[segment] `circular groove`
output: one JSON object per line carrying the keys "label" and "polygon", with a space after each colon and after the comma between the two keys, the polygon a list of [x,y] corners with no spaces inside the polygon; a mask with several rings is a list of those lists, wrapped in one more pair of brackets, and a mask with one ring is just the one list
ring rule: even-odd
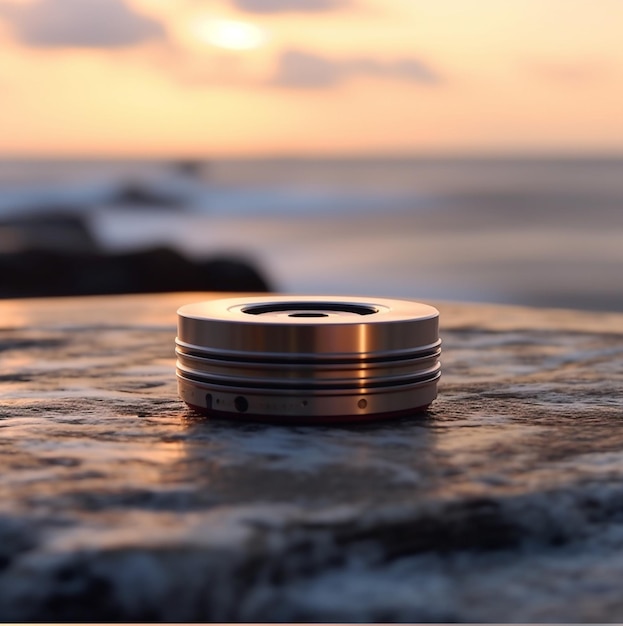
{"label": "circular groove", "polygon": [[187,368],[178,363],[177,370],[190,379],[223,384],[234,384],[241,387],[245,386],[256,388],[271,388],[276,389],[283,388],[313,390],[318,389],[355,389],[397,386],[417,382],[433,380],[437,377],[441,367],[439,363],[427,370],[402,375],[388,376],[381,378],[367,377],[355,377],[336,379],[320,378],[263,378],[258,376],[253,378],[233,377],[225,375],[209,374]]}
{"label": "circular groove", "polygon": [[439,355],[441,343],[440,338],[432,344],[413,348],[406,347],[402,349],[389,352],[378,351],[373,354],[364,352],[352,353],[316,354],[312,353],[276,353],[268,351],[260,354],[256,351],[238,351],[218,350],[190,344],[183,341],[178,337],[176,341],[176,353],[203,358],[217,359],[224,361],[239,361],[261,363],[273,362],[288,365],[295,363],[315,365],[325,363],[360,363],[404,360],[432,355]]}
{"label": "circular groove", "polygon": [[[325,317],[332,313],[348,313],[362,316],[377,313],[378,309],[369,305],[337,302],[299,301],[292,302],[274,302],[252,305],[242,308],[243,313],[254,315],[261,315],[285,312],[289,312],[289,317],[316,317],[320,316]],[[317,315],[321,313],[324,315]]]}

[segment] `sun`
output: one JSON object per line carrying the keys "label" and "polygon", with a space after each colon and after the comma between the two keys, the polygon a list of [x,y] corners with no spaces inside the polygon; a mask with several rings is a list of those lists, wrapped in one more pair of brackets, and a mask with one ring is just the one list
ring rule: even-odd
{"label": "sun", "polygon": [[231,50],[249,50],[261,47],[267,41],[267,34],[263,29],[252,23],[234,20],[207,18],[201,18],[195,21],[192,28],[195,36],[202,42],[221,48]]}

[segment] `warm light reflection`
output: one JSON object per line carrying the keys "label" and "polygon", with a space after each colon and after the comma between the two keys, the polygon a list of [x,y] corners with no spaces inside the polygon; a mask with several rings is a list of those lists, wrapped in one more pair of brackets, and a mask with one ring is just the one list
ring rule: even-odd
{"label": "warm light reflection", "polygon": [[40,329],[63,328],[88,324],[100,326],[117,325],[119,319],[129,319],[133,325],[155,326],[175,328],[177,308],[185,303],[217,297],[224,297],[224,293],[212,292],[208,293],[182,293],[160,294],[154,296],[134,295],[111,297],[91,296],[68,299],[64,298],[28,299],[4,300],[0,302],[0,319],[4,328],[22,329],[32,327]]}
{"label": "warm light reflection", "polygon": [[[4,155],[95,156],[217,156],[314,154],[533,153],[620,152],[623,141],[621,118],[623,50],[619,26],[623,21],[623,3],[618,0],[551,0],[544,2],[481,0],[424,3],[406,0],[359,0],[351,2],[268,2],[255,5],[275,9],[258,14],[240,9],[246,3],[155,0],[123,0],[130,14],[129,22],[102,23],[96,33],[82,25],[83,13],[70,11],[64,3],[0,0],[0,6],[21,7],[0,12],[0,150]],[[45,8],[53,4],[64,27],[60,29]]]}
{"label": "warm light reflection", "polygon": [[246,22],[241,21],[207,18],[203,18],[195,22],[192,29],[195,35],[199,40],[217,47],[230,50],[249,50],[257,48],[263,45],[266,41],[267,37],[265,31],[256,25]]}

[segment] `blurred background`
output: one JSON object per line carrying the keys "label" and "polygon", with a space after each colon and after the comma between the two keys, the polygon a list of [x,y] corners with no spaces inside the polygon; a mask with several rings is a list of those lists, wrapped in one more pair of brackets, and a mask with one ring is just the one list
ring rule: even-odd
{"label": "blurred background", "polygon": [[623,8],[620,0],[235,0],[0,0],[0,297],[194,289],[260,290],[496,302],[623,311],[623,47],[620,42]]}

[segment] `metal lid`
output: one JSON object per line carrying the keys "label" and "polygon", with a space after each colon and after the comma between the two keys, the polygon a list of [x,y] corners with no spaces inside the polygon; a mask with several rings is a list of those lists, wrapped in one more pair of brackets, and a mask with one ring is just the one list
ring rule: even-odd
{"label": "metal lid", "polygon": [[434,350],[439,346],[438,327],[439,312],[434,307],[411,301],[394,299],[323,296],[272,296],[220,299],[182,306],[178,311],[178,349],[198,355],[224,358],[296,360],[391,359],[412,356]]}

